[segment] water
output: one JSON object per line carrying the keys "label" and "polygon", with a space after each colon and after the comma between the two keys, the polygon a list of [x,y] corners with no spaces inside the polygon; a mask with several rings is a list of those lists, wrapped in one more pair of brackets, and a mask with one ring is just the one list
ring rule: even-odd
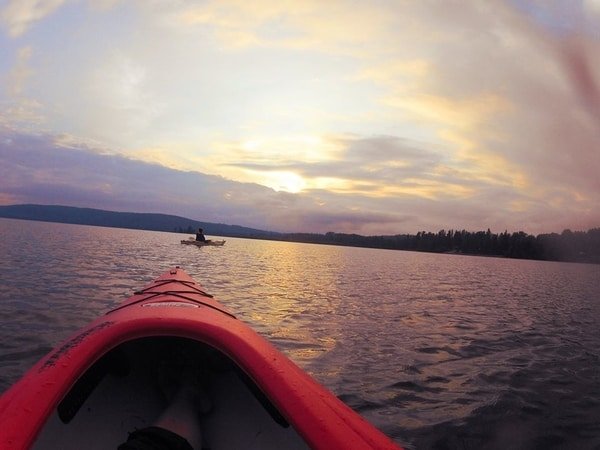
{"label": "water", "polygon": [[8,387],[59,341],[104,312],[172,266],[179,265],[234,312],[357,411],[400,444],[414,449],[536,448],[600,448],[600,266],[445,255],[261,241],[228,238],[225,247],[192,248],[178,244],[183,235],[163,233],[0,219],[0,392]]}

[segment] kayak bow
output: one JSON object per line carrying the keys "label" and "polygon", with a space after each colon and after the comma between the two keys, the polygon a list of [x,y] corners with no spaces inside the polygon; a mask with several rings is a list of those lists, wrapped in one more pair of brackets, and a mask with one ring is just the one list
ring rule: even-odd
{"label": "kayak bow", "polygon": [[186,365],[198,367],[210,375],[205,388],[215,407],[203,420],[202,429],[208,446],[214,450],[239,448],[252,449],[312,448],[317,449],[399,449],[392,441],[318,383],[218,302],[180,268],[175,267],[58,346],[24,375],[22,379],[0,397],[0,448],[15,449],[29,448],[92,449],[117,448],[132,431],[151,425],[165,405],[159,388],[161,372],[166,366],[172,374],[184,370]]}

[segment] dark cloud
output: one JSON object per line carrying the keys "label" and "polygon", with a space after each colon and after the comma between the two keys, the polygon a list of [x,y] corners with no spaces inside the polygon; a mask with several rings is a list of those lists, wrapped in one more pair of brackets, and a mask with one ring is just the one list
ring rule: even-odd
{"label": "dark cloud", "polygon": [[101,154],[86,148],[66,148],[56,144],[53,138],[48,136],[28,136],[13,133],[3,139],[0,148],[0,180],[0,189],[5,197],[31,202],[50,203],[66,203],[77,206],[92,206],[122,210],[141,211],[152,211],[185,214],[195,217],[201,216],[207,220],[221,220],[229,217],[230,211],[235,211],[254,225],[266,225],[252,209],[251,201],[257,201],[262,197],[274,195],[271,190],[258,185],[232,182],[219,177],[196,173],[173,170],[159,165],[147,163],[112,154]]}

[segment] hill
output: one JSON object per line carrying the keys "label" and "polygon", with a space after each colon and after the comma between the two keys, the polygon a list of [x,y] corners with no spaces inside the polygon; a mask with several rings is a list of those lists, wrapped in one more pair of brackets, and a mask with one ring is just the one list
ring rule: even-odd
{"label": "hill", "polygon": [[25,204],[19,205],[0,206],[0,217],[29,220],[123,228],[171,232],[194,233],[199,227],[204,229],[205,234],[234,237],[257,237],[264,238],[277,237],[278,233],[261,230],[235,225],[231,225],[219,223],[203,222],[179,216],[154,213],[115,212],[97,209],[52,205],[44,205]]}

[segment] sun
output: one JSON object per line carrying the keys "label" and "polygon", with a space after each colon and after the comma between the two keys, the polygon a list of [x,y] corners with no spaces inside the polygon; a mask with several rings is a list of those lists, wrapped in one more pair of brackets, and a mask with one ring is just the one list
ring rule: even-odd
{"label": "sun", "polygon": [[293,172],[287,171],[275,171],[264,174],[263,184],[277,191],[283,191],[291,193],[299,193],[305,188],[306,184],[305,180],[299,175]]}

